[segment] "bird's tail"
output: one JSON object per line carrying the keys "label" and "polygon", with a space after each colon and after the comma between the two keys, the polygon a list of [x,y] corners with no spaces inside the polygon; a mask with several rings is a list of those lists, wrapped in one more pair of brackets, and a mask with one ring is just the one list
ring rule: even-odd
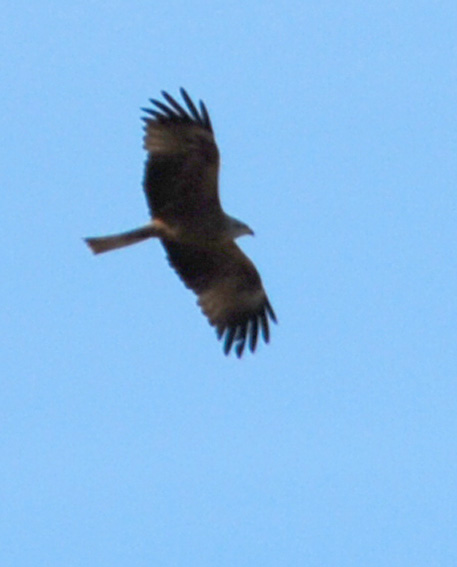
{"label": "bird's tail", "polygon": [[157,229],[151,224],[149,224],[134,230],[117,234],[100,237],[91,237],[83,239],[95,255],[97,254],[106,252],[135,244],[149,238],[159,236]]}

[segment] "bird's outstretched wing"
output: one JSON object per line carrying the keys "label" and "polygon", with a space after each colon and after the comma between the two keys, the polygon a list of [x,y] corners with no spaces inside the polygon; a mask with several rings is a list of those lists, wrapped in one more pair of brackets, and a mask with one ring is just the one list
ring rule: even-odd
{"label": "bird's outstretched wing", "polygon": [[144,118],[145,124],[144,146],[148,153],[145,171],[144,188],[151,215],[162,220],[169,225],[177,224],[191,228],[203,213],[207,219],[222,214],[218,193],[219,152],[215,142],[211,123],[205,104],[200,101],[198,110],[185,90],[181,89],[181,94],[187,107],[185,108],[166,92],[162,92],[165,102],[151,99],[154,109],[142,109],[149,115]]}
{"label": "bird's outstretched wing", "polygon": [[269,318],[276,323],[276,317],[264,290],[259,274],[251,260],[233,242],[209,249],[163,240],[169,261],[186,285],[198,295],[198,303],[211,324],[215,327],[219,339],[224,339],[224,353],[228,354],[234,345],[237,356],[241,358],[247,342],[252,353],[256,348],[258,336],[260,330],[265,341],[269,342]]}

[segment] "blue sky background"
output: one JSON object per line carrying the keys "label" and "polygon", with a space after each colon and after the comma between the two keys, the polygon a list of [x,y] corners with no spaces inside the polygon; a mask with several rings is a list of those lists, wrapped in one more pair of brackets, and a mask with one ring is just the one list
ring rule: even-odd
{"label": "blue sky background", "polygon": [[[2,6],[0,43],[1,99],[0,157],[2,270],[0,437],[0,563],[2,567],[207,566],[454,567],[457,563],[457,217],[457,6],[454,2],[270,1],[26,2],[18,0]],[[273,330],[271,344],[242,360],[224,357],[213,332],[195,305],[195,299],[169,268],[159,243],[151,242],[101,257],[92,257],[80,237],[133,228],[148,220],[141,187],[144,158],[139,108],[165,89],[176,95],[180,86],[208,104],[222,155],[221,193],[225,210],[252,225],[257,235],[239,242],[259,268],[280,322]]]}

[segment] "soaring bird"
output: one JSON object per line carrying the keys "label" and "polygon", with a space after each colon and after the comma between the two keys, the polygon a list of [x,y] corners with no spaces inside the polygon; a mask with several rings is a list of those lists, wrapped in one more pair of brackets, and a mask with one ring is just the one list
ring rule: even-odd
{"label": "soaring bird", "polygon": [[181,87],[180,92],[186,107],[162,90],[163,101],[150,99],[154,108],[145,108],[144,147],[148,154],[145,166],[144,189],[151,219],[149,223],[134,230],[108,236],[85,238],[86,243],[95,254],[105,252],[133,244],[157,236],[165,249],[169,262],[187,287],[198,296],[198,303],[210,324],[216,328],[218,338],[224,340],[224,353],[228,354],[234,346],[237,356],[241,358],[247,342],[251,352],[255,351],[260,330],[265,342],[269,343],[269,318],[276,323],[276,316],[265,292],[258,272],[252,262],[233,241],[240,236],[254,234],[249,226],[224,212],[220,203],[218,187],[219,154],[207,108],[201,100],[198,109],[185,90]]}

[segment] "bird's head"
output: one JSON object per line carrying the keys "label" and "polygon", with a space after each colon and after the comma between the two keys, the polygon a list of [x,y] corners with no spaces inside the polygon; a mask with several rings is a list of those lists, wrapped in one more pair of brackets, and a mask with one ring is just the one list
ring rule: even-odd
{"label": "bird's head", "polygon": [[229,221],[231,238],[235,239],[241,236],[248,235],[254,235],[254,231],[246,224],[239,220],[233,217],[228,217]]}

